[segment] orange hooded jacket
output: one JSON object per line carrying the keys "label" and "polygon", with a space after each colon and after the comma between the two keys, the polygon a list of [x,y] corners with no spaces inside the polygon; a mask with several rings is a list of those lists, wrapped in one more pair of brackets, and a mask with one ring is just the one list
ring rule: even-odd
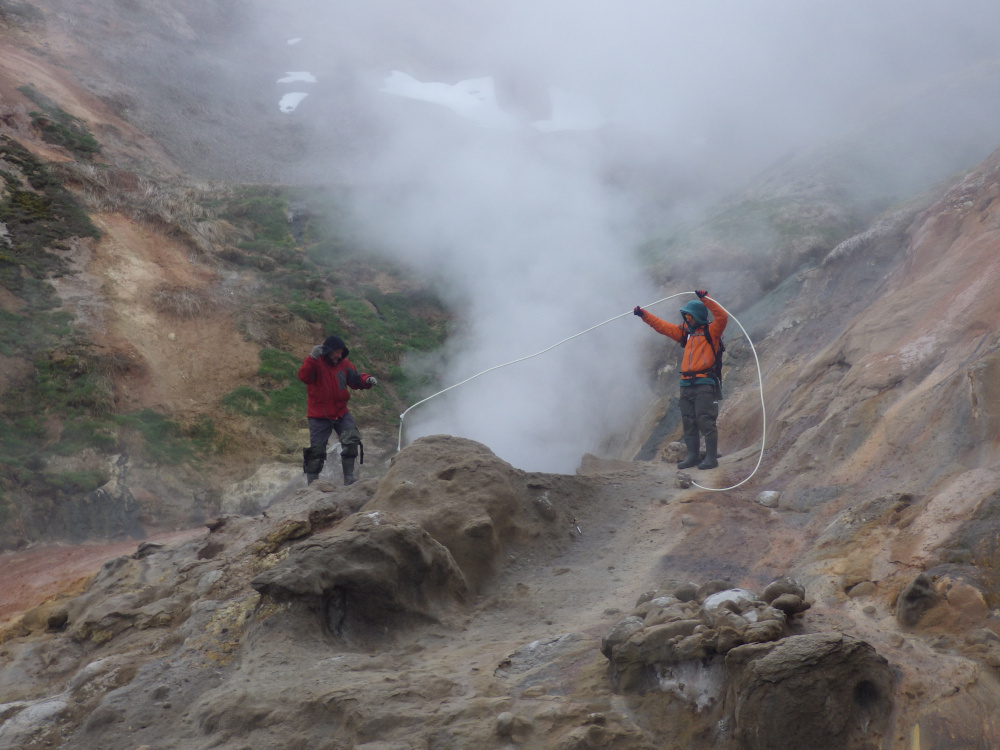
{"label": "orange hooded jacket", "polygon": [[[706,296],[700,301],[713,315],[712,323],[708,323],[707,317],[702,314],[701,305],[694,300],[686,304],[682,311],[691,314],[695,319],[696,325],[689,329],[686,324],[678,325],[663,320],[643,310],[642,320],[658,332],[680,342],[686,331],[688,335],[682,359],[681,371],[682,385],[715,382],[708,377],[715,360],[717,347],[728,321],[728,315],[718,303]],[[705,336],[706,327],[714,347],[710,345]]]}

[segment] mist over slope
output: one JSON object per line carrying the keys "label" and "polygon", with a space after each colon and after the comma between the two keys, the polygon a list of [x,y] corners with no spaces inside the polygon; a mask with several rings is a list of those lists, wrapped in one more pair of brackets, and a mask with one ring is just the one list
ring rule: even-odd
{"label": "mist over slope", "polygon": [[[257,4],[210,3],[172,13],[138,3],[118,11],[96,5],[77,20],[76,4],[55,5],[107,69],[106,98],[120,88],[131,119],[161,138],[184,168],[205,176],[350,185],[358,231],[370,246],[412,267],[440,290],[460,322],[441,361],[414,363],[447,386],[481,370],[529,354],[658,295],[646,284],[635,248],[650,235],[674,235],[679,221],[701,221],[713,203],[783,157],[796,160],[836,138],[851,145],[827,160],[839,173],[824,180],[828,199],[845,216],[805,252],[817,256],[856,231],[885,207],[984,158],[995,146],[992,128],[1000,78],[988,32],[998,10],[980,1],[945,10],[930,1],[914,5],[769,2],[750,8],[736,1],[705,6],[632,2],[613,10],[587,5],[487,3],[472,9],[441,3],[419,8],[388,1],[364,6],[308,2]],[[645,397],[633,328],[622,323],[553,353],[544,364],[544,383],[525,367],[474,383],[410,415],[411,436],[443,431],[482,440],[520,467],[568,471],[581,452],[617,450],[627,438],[630,416]],[[417,82],[453,90],[462,82],[487,81],[472,102],[495,107],[503,127],[492,127],[439,105],[393,95],[386,83],[396,70]],[[703,268],[731,268],[752,251],[740,237],[719,236],[722,253],[706,256]],[[566,100],[586,102],[590,118],[559,117]],[[799,249],[763,283],[774,284],[790,272],[804,253]],[[584,418],[575,404],[595,391],[605,394]],[[765,253],[776,237],[766,220],[755,231]],[[787,224],[809,221],[811,208],[790,210]],[[129,45],[105,45],[107,32],[131,35]],[[304,96],[287,112],[278,106],[284,94]],[[616,369],[585,366],[597,356],[616,364]],[[705,280],[685,278],[689,291]]]}
{"label": "mist over slope", "polygon": [[[109,520],[110,533],[206,522],[179,541],[145,544],[96,568],[70,568],[56,596],[0,588],[0,747],[19,748],[462,748],[874,748],[937,750],[1000,744],[1000,598],[997,352],[1000,161],[993,126],[998,72],[989,38],[994,8],[970,1],[946,12],[932,4],[770,4],[754,13],[733,2],[713,10],[636,3],[611,11],[514,4],[428,13],[386,2],[360,7],[134,3],[107,5],[2,3],[3,210],[50,205],[62,228],[39,245],[21,242],[35,221],[12,221],[0,307],[13,327],[38,321],[38,351],[0,354],[3,393],[67,383],[67,407],[101,406],[102,423],[73,412],[29,423],[26,398],[6,399],[4,416],[43,448],[4,439],[3,485],[48,486],[37,519]],[[413,349],[408,372],[434,376],[424,387],[393,370],[386,403],[357,403],[378,444],[394,448],[393,411],[442,386],[649,300],[705,286],[747,327],[761,360],[768,421],[761,465],[752,481],[729,493],[680,488],[666,451],[677,435],[675,350],[628,315],[595,335],[424,410],[409,438],[429,432],[357,486],[295,485],[296,432],[246,431],[277,416],[295,360],[328,326],[343,326],[389,369]],[[190,417],[190,432],[226,398],[242,407],[243,461],[263,464],[256,491],[221,501],[189,475],[195,463],[140,459],[146,434],[171,431],[136,405]],[[724,488],[753,471],[764,427],[753,355],[732,326],[720,427],[723,462],[698,483]],[[519,125],[490,130],[444,106],[378,91],[393,69],[447,87],[493,75],[495,103]],[[302,216],[338,196],[344,238],[371,253],[362,264],[321,265],[292,237]],[[553,131],[548,85],[586,94],[608,114],[600,129]],[[406,311],[430,325],[445,318],[422,287],[385,261],[406,263],[446,301],[456,324],[443,348]],[[280,112],[276,78],[307,71],[318,85],[289,112]],[[190,178],[287,179],[288,186],[208,185]],[[92,337],[64,350],[60,325],[69,317]],[[94,491],[81,469],[110,462],[116,472]],[[207,377],[220,356],[246,390]],[[82,433],[93,442],[75,454],[44,451]],[[802,734],[794,722],[820,714],[829,733]],[[262,205],[269,208],[270,227],[237,221]],[[124,356],[97,361],[79,353],[96,345]],[[48,122],[62,123],[59,143],[42,137]],[[685,94],[653,97],[664,80]],[[760,710],[754,699],[766,693],[780,710]],[[306,25],[324,40],[313,56]]]}

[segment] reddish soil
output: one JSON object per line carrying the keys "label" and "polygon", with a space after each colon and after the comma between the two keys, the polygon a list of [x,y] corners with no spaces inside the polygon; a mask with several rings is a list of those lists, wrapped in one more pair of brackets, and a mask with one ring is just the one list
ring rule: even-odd
{"label": "reddish soil", "polygon": [[[89,580],[107,560],[134,552],[139,544],[134,540],[78,545],[39,545],[25,551],[1,554],[0,559],[5,574],[0,579],[0,622],[38,606],[60,594],[72,595],[80,592]],[[202,527],[150,536],[146,541],[165,543],[177,542],[207,533]]]}

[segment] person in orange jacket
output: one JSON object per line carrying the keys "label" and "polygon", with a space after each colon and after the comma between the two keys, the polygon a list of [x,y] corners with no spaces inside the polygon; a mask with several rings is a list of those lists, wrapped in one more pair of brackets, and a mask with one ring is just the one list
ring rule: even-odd
{"label": "person in orange jacket", "polygon": [[[722,335],[728,321],[728,316],[724,309],[708,296],[707,290],[697,290],[698,299],[690,301],[681,308],[682,324],[678,325],[662,320],[636,305],[633,312],[656,331],[677,341],[684,346],[681,368],[680,393],[680,408],[687,455],[678,465],[679,470],[696,466],[703,470],[718,467],[718,435],[717,430],[718,402],[717,384],[711,372],[714,365]],[[706,454],[699,463],[700,435],[705,437]],[[709,322],[709,311],[714,318]]]}
{"label": "person in orange jacket", "polygon": [[329,438],[335,430],[341,445],[341,458],[345,486],[356,482],[355,462],[360,452],[363,464],[363,447],[360,433],[347,406],[350,394],[348,389],[369,389],[377,384],[376,378],[364,373],[359,374],[347,357],[349,351],[343,340],[336,336],[328,336],[322,345],[315,346],[303,362],[298,372],[298,379],[307,385],[307,418],[310,434],[310,446],[303,449],[303,468],[308,485],[317,479],[325,463]]}

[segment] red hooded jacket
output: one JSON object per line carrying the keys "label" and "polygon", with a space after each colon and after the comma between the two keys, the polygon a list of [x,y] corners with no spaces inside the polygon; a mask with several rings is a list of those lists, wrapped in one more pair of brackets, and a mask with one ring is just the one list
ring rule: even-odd
{"label": "red hooded jacket", "polygon": [[320,418],[339,419],[347,413],[350,394],[347,387],[355,389],[368,389],[373,387],[367,383],[368,375],[363,373],[359,375],[352,363],[346,358],[341,360],[335,365],[330,365],[325,357],[315,358],[308,355],[298,371],[298,378],[307,386],[307,418]]}

